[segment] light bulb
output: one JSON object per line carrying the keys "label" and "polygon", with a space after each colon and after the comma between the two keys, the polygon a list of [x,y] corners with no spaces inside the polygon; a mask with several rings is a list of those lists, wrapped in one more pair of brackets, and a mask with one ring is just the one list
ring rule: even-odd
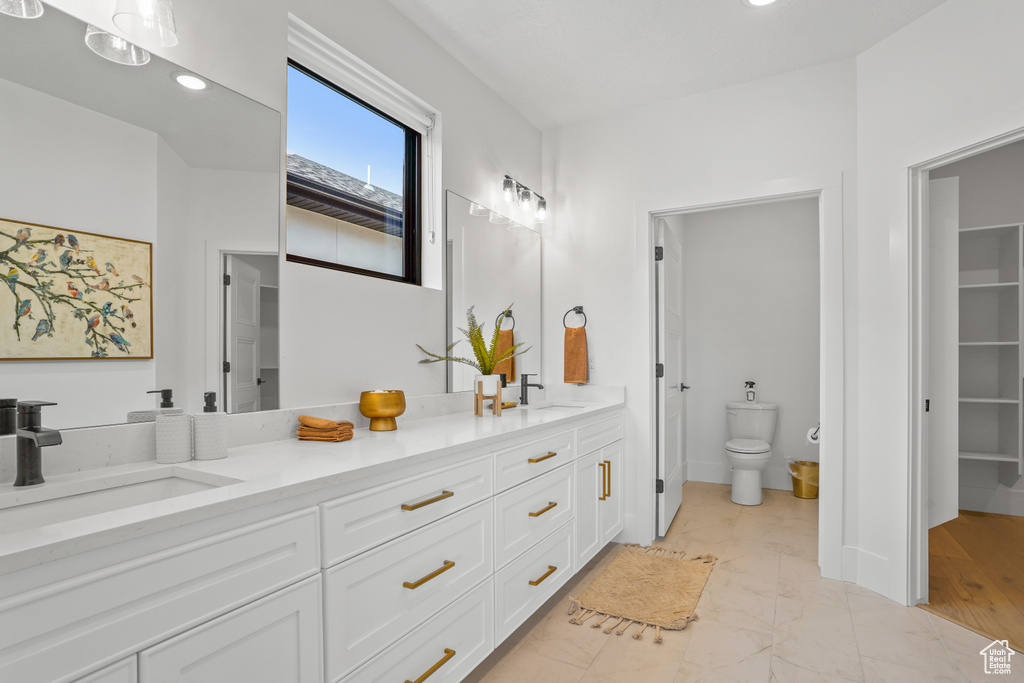
{"label": "light bulb", "polygon": [[543,224],[547,219],[547,212],[546,199],[542,198],[539,198],[538,203],[536,215],[536,221]]}
{"label": "light bulb", "polygon": [[511,177],[506,175],[503,182],[503,197],[505,202],[512,202],[515,196],[515,182]]}
{"label": "light bulb", "polygon": [[520,193],[519,198],[519,202],[520,208],[524,210],[528,210],[532,201],[532,195],[530,189],[523,188]]}

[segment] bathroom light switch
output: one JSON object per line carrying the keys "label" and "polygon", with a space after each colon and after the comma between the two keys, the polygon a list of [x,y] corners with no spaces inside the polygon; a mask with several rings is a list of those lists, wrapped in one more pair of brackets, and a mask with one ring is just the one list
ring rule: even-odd
{"label": "bathroom light switch", "polygon": [[588,370],[596,370],[596,362],[594,354],[588,354]]}

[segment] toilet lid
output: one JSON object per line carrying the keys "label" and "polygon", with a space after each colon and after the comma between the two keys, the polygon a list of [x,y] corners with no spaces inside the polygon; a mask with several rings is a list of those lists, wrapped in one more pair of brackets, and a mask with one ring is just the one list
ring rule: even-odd
{"label": "toilet lid", "polygon": [[770,444],[762,440],[754,439],[741,439],[732,439],[727,441],[725,446],[726,450],[736,453],[749,454],[758,454],[770,451]]}

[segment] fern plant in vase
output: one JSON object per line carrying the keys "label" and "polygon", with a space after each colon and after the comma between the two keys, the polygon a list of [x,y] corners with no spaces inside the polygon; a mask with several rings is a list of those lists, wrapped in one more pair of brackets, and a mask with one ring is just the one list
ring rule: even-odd
{"label": "fern plant in vase", "polygon": [[[503,316],[498,317],[489,345],[485,339],[483,327],[479,325],[474,314],[474,305],[467,310],[467,328],[457,328],[464,334],[473,352],[473,358],[452,355],[453,348],[462,340],[457,340],[447,347],[444,355],[434,353],[427,350],[420,345],[415,345],[428,357],[421,360],[420,363],[451,362],[463,363],[477,369],[480,374],[474,384],[474,388],[480,380],[486,383],[484,389],[490,396],[495,393],[494,389],[500,385],[500,376],[493,374],[495,368],[502,362],[527,352],[531,347],[519,350],[524,344],[519,343],[501,352],[497,351]],[[503,310],[510,310],[510,306]]]}

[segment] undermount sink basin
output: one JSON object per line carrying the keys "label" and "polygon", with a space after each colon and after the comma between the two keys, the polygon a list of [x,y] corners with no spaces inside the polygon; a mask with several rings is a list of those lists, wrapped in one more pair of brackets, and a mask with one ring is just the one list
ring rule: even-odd
{"label": "undermount sink basin", "polygon": [[535,406],[527,406],[533,410],[560,409],[581,409],[586,407],[586,405],[580,404],[573,404],[553,402],[549,404],[543,404]]}
{"label": "undermount sink basin", "polygon": [[8,485],[0,496],[0,535],[7,534],[185,495],[237,483],[242,480],[172,466],[105,474],[100,471],[91,471],[80,476],[66,475],[53,483],[49,482],[20,491]]}

